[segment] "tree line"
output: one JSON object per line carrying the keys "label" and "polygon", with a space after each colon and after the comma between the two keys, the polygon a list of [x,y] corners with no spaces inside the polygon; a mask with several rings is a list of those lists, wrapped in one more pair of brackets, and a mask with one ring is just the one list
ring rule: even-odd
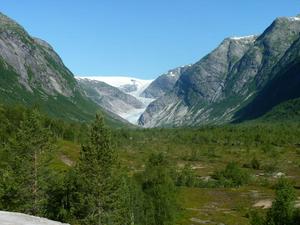
{"label": "tree line", "polygon": [[[98,114],[91,124],[70,123],[47,117],[40,113],[38,109],[28,109],[21,107],[0,107],[0,210],[21,212],[33,215],[41,216],[75,225],[135,225],[174,225],[180,213],[177,197],[178,187],[182,186],[191,187],[238,187],[249,183],[249,175],[235,163],[230,163],[222,170],[216,171],[213,175],[213,182],[209,183],[200,182],[191,167],[187,165],[181,170],[177,171],[168,157],[159,148],[147,158],[143,171],[130,171],[122,164],[119,156],[120,152],[115,146],[120,146],[120,141],[125,145],[149,146],[151,147],[168,145],[170,141],[174,144],[188,143],[198,145],[205,143],[224,146],[279,145],[286,144],[298,146],[300,126],[296,123],[291,125],[278,123],[268,124],[244,124],[237,126],[230,125],[226,126],[191,129],[185,128],[179,129],[121,130],[112,130],[107,127],[102,116]],[[267,225],[299,225],[300,212],[294,208],[295,196],[294,188],[287,182],[281,180],[276,187],[276,198],[271,209],[265,215],[258,212],[252,212],[250,216],[250,224]],[[80,157],[74,166],[63,172],[52,166],[56,144],[59,139],[67,140],[81,144]],[[257,170],[260,166],[259,161],[255,157],[247,166]],[[156,142],[160,143],[152,146]]]}
{"label": "tree line", "polygon": [[178,210],[176,202],[176,188],[172,178],[172,168],[163,154],[154,154],[150,156],[143,171],[130,176],[128,172],[120,163],[117,150],[113,146],[111,132],[105,125],[102,116],[97,115],[95,120],[86,130],[86,141],[82,146],[78,162],[65,173],[57,171],[51,167],[52,153],[56,146],[56,138],[62,133],[57,133],[50,119],[46,118],[36,109],[31,110],[9,109],[1,108],[1,122],[0,136],[2,140],[0,150],[0,210],[15,211],[40,216],[73,224],[100,225],[130,225],[134,224],[157,225],[173,224]]}

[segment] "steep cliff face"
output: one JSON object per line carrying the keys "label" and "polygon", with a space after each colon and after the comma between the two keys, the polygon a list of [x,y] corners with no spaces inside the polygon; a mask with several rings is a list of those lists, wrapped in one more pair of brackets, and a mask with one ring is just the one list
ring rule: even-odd
{"label": "steep cliff face", "polygon": [[176,125],[182,125],[189,120],[191,120],[194,108],[200,104],[209,104],[217,101],[222,98],[222,93],[228,73],[236,63],[254,43],[256,36],[248,36],[250,37],[236,38],[227,38],[211,53],[206,56],[198,62],[186,69],[179,78],[172,91],[163,96],[149,105],[147,109],[140,119],[140,124],[145,126]]}
{"label": "steep cliff face", "polygon": [[[29,106],[37,105],[44,111],[53,116],[70,120],[83,121],[92,119],[97,111],[101,111],[100,107],[86,97],[81,89],[73,75],[65,66],[60,58],[50,45],[41,39],[31,37],[20,25],[6,16],[0,13],[0,104],[23,104]],[[118,121],[107,115],[105,116],[113,123]]]}
{"label": "steep cliff face", "polygon": [[187,65],[170,70],[166,73],[161,75],[152,82],[141,94],[142,97],[156,99],[173,90],[175,84],[183,72],[187,70],[191,65]]}
{"label": "steep cliff face", "polygon": [[21,26],[4,15],[0,13],[0,56],[3,61],[12,67],[14,71],[19,75],[18,80],[21,85],[29,91],[33,93],[33,89],[39,88],[47,94],[51,95],[60,94],[64,96],[70,96],[74,94],[76,83],[71,72],[66,68],[60,58],[49,44],[39,39],[31,37]]}
{"label": "steep cliff face", "polygon": [[276,76],[273,70],[296,40],[298,39],[300,30],[300,18],[296,17],[284,17],[276,19],[259,37],[253,36],[229,38],[225,39],[213,52],[209,54],[186,70],[179,78],[173,90],[152,103],[148,107],[145,112],[139,119],[139,123],[145,127],[162,126],[178,126],[185,125],[192,126],[204,124],[215,124],[228,122],[233,120],[234,114],[254,99],[257,94]]}
{"label": "steep cliff face", "polygon": [[249,92],[247,91],[260,90],[271,79],[270,74],[274,67],[284,55],[287,50],[291,47],[295,40],[299,38],[300,26],[300,18],[296,17],[282,17],[276,19],[257,39],[254,46],[247,51],[247,52],[234,68],[231,72],[228,78],[226,88],[226,93],[241,94]]}
{"label": "steep cliff face", "polygon": [[[241,121],[259,118],[267,113],[269,118],[272,117],[279,119],[280,115],[282,117],[281,119],[291,118],[292,116],[300,113],[299,109],[300,87],[300,38],[298,38],[290,47],[272,70],[269,76],[270,80],[266,84],[251,101],[246,106],[242,108],[235,114],[234,119],[237,121]],[[283,114],[286,109],[286,115]],[[274,108],[273,112],[269,112],[273,109]]]}

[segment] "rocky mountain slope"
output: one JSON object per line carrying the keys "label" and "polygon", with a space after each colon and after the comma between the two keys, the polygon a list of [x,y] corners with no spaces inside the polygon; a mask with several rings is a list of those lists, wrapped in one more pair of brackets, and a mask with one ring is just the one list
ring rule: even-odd
{"label": "rocky mountain slope", "polygon": [[143,97],[141,94],[150,84],[153,80],[147,80],[139,79],[131,77],[97,76],[80,76],[76,79],[78,79],[87,96],[95,102],[109,111],[114,113],[133,124],[137,124],[140,116],[145,110],[148,105],[156,99]]}
{"label": "rocky mountain slope", "polygon": [[[282,104],[281,110],[285,106],[287,114],[286,117],[290,115],[289,111],[294,110],[294,113],[299,113],[300,83],[300,38],[298,38],[290,47],[283,56],[270,73],[269,77],[271,78],[261,90],[249,104],[244,107],[235,114],[235,120],[240,121],[254,119],[261,117],[267,113],[275,107],[274,111],[279,110],[275,106]],[[285,104],[286,101],[294,103],[292,104]],[[282,116],[283,120],[284,118],[283,114]]]}
{"label": "rocky mountain slope", "polygon": [[[28,106],[32,106],[36,105],[49,114],[49,115],[75,121],[82,121],[92,119],[97,111],[102,109],[84,95],[72,73],[65,66],[60,58],[50,45],[44,41],[30,36],[20,25],[6,16],[0,13],[0,104],[23,104]],[[114,123],[118,123],[118,117],[113,118],[102,110],[110,122]]]}
{"label": "rocky mountain slope", "polygon": [[[241,110],[246,109],[242,112],[249,112],[246,106],[261,94],[270,86],[275,87],[282,81],[275,81],[281,76],[285,77],[290,75],[293,77],[279,88],[283,90],[289,89],[290,82],[294,82],[298,79],[285,69],[294,64],[295,60],[289,52],[293,51],[294,54],[300,50],[296,44],[299,38],[300,26],[300,17],[282,17],[276,19],[260,36],[256,36],[227,38],[212,52],[183,72],[172,91],[150,104],[139,120],[140,124],[146,127],[161,126],[180,126],[184,125],[191,126],[205,124],[216,124],[223,123],[238,119],[243,120],[251,117],[242,115]],[[254,108],[258,108],[261,104],[256,104]],[[272,86],[273,81],[278,84]],[[297,89],[297,85],[292,89]]]}
{"label": "rocky mountain slope", "polygon": [[175,84],[181,75],[190,65],[187,65],[170,70],[166,73],[161,75],[152,82],[141,94],[142,97],[156,99],[163,96],[163,95],[167,93],[173,89]]}
{"label": "rocky mountain slope", "polygon": [[80,79],[79,77],[78,81],[81,87],[84,91],[87,97],[91,99],[96,103],[107,110],[114,113],[131,122],[137,122],[135,121],[130,121],[130,117],[131,113],[140,110],[144,110],[145,106],[143,102],[139,101],[138,99],[131,95],[127,94],[115,87],[109,85],[103,82],[94,80],[86,79]]}

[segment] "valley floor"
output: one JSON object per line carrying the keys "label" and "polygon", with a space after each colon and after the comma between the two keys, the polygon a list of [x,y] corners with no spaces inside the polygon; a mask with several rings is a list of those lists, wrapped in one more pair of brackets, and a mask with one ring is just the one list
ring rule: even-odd
{"label": "valley floor", "polygon": [[[159,129],[145,130],[120,131],[115,134],[116,144],[123,164],[127,167],[130,174],[143,171],[147,157],[153,152],[162,152],[167,155],[177,171],[182,170],[186,165],[190,165],[197,179],[202,181],[201,185],[181,186],[178,191],[178,202],[182,210],[178,218],[177,225],[215,224],[238,225],[249,225],[249,212],[255,209],[264,212],[270,207],[274,198],[274,184],[282,177],[289,179],[297,190],[298,199],[295,203],[295,207],[300,207],[300,140],[298,135],[300,130],[297,126],[291,127],[261,126],[255,127],[251,125],[245,127],[211,128],[195,130],[185,129],[163,130]],[[251,178],[249,183],[235,187],[222,187],[213,185],[213,177],[216,172],[224,169],[231,162],[237,162],[241,169],[248,172]],[[61,149],[58,154],[58,159],[63,155],[69,159],[76,161],[80,147],[68,142],[60,142]],[[255,157],[260,164],[259,168],[255,169],[248,165]]]}

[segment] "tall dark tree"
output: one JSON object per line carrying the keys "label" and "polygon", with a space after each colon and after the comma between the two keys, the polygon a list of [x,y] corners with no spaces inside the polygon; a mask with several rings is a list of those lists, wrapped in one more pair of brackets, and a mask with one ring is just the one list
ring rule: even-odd
{"label": "tall dark tree", "polygon": [[126,200],[127,192],[126,178],[121,175],[117,155],[112,145],[110,132],[105,126],[102,116],[98,115],[97,114],[95,122],[91,125],[90,134],[90,139],[87,145],[82,147],[80,159],[75,169],[75,181],[73,185],[71,205],[71,210],[75,217],[83,224],[103,225],[118,224],[130,224],[130,216],[126,209]]}
{"label": "tall dark tree", "polygon": [[254,225],[298,225],[300,216],[299,211],[296,210],[295,206],[296,194],[294,189],[292,185],[285,179],[280,179],[276,186],[276,196],[271,208],[268,211],[266,217],[263,217],[256,212],[253,212],[251,216],[251,224]]}
{"label": "tall dark tree", "polygon": [[293,223],[294,215],[296,210],[294,204],[296,199],[296,195],[295,191],[293,187],[289,182],[284,179],[283,179],[278,182],[276,189],[276,196],[275,200],[272,205],[271,209],[268,211],[266,221],[266,225],[293,225],[297,223]]}
{"label": "tall dark tree", "polygon": [[173,175],[172,169],[168,161],[164,155],[160,153],[151,155],[144,171],[141,176],[142,188],[144,195],[144,203],[143,207],[144,213],[144,220],[142,224],[149,225],[170,225],[174,224],[177,207],[176,194],[176,188],[172,177]]}
{"label": "tall dark tree", "polygon": [[45,187],[48,174],[46,170],[48,153],[53,149],[53,142],[49,130],[43,126],[41,115],[37,110],[29,110],[24,113],[24,118],[20,125],[15,135],[10,139],[10,143],[6,148],[7,152],[9,152],[11,162],[10,163],[10,168],[7,172],[11,171],[11,176],[10,180],[14,178],[15,188],[15,195],[8,197],[17,202],[16,204],[17,210],[35,215],[43,215],[43,206],[46,200]]}

